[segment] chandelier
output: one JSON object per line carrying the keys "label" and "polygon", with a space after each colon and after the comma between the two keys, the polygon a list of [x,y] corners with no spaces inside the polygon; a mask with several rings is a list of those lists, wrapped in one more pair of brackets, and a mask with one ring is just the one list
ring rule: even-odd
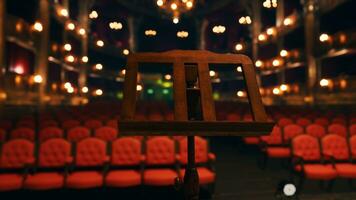
{"label": "chandelier", "polygon": [[194,5],[194,0],[157,0],[156,2],[157,6],[164,10],[172,15],[172,20],[175,24],[179,23],[179,18],[181,14],[188,11],[192,9]]}

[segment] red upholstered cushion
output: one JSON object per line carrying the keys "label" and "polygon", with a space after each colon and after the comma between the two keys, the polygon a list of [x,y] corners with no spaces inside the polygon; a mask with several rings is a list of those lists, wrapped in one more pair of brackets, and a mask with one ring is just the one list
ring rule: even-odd
{"label": "red upholstered cushion", "polygon": [[356,135],[352,136],[349,140],[350,147],[352,156],[355,157],[356,157]]}
{"label": "red upholstered cushion", "polygon": [[[336,171],[331,164],[327,165],[317,164],[305,164],[304,167],[304,172],[307,178],[311,179],[324,180],[328,180],[336,178],[337,175]],[[295,170],[300,171],[300,166],[297,166]]]}
{"label": "red upholstered cushion", "polygon": [[314,123],[325,127],[326,126],[328,126],[329,122],[330,121],[326,118],[322,117],[315,119]]}
{"label": "red upholstered cushion", "polygon": [[305,127],[311,124],[311,121],[309,119],[305,118],[298,118],[296,122],[296,124],[301,126]]}
{"label": "red upholstered cushion", "polygon": [[0,164],[0,168],[20,168],[24,167],[25,164],[29,163],[33,163],[34,159],[33,155],[34,153],[34,147],[33,143],[27,140],[23,139],[16,139],[8,142],[3,145],[1,155]]}
{"label": "red upholstered cushion", "polygon": [[35,133],[33,129],[25,127],[20,127],[22,128],[17,128],[10,133],[10,138],[13,139],[21,139],[19,138],[26,139],[32,141],[36,140],[35,139]]}
{"label": "red upholstered cushion", "polygon": [[[195,159],[196,163],[204,163],[208,161],[208,146],[207,142],[204,138],[196,136],[195,139]],[[184,164],[187,164],[187,139],[185,136],[185,138],[179,141],[179,148],[180,162]]]}
{"label": "red upholstered cushion", "polygon": [[268,156],[268,157],[277,158],[286,158],[290,157],[290,155],[291,153],[289,148],[287,147],[268,147],[266,150],[266,152]]}
{"label": "red upholstered cushion", "polygon": [[345,126],[340,124],[332,124],[328,126],[328,134],[335,134],[345,137],[347,136],[347,130]]}
{"label": "red upholstered cushion", "polygon": [[59,128],[55,127],[47,127],[45,128],[44,128],[40,131],[39,138],[41,142],[42,142],[48,139],[53,138],[62,138],[63,136],[63,130]]}
{"label": "red upholstered cushion", "polygon": [[292,124],[293,124],[293,123],[292,119],[286,118],[282,117],[284,118],[282,118],[278,120],[278,125],[281,127],[288,126],[286,125]]}
{"label": "red upholstered cushion", "polygon": [[45,142],[41,144],[39,151],[39,166],[42,167],[60,167],[65,165],[67,161],[71,158],[71,144],[65,140],[60,138],[52,138],[54,139],[50,139]]}
{"label": "red upholstered cushion", "polygon": [[331,156],[338,160],[347,160],[349,157],[349,152],[347,144],[346,138],[339,135],[333,134],[329,134],[322,138],[322,142],[321,140],[322,146],[322,151],[324,155]]}
{"label": "red upholstered cushion", "polygon": [[261,136],[261,140],[271,145],[282,144],[282,138],[281,131],[280,127],[276,126],[275,125],[270,135],[265,136]]}
{"label": "red upholstered cushion", "polygon": [[259,137],[244,137],[243,139],[245,143],[246,144],[253,145],[254,144],[258,144],[259,142]]}
{"label": "red upholstered cushion", "polygon": [[118,120],[114,119],[115,120],[111,120],[107,121],[106,125],[113,128],[118,128]]}
{"label": "red upholstered cushion", "polygon": [[302,127],[298,125],[294,124],[290,124],[288,125],[283,128],[284,134],[284,139],[285,141],[289,141],[291,139],[296,136],[304,133],[304,131]]}
{"label": "red upholstered cushion", "polygon": [[315,137],[319,137],[319,138],[323,137],[326,133],[326,132],[325,128],[321,125],[317,124],[312,124],[306,127],[306,133]]}
{"label": "red upholstered cushion", "polygon": [[24,187],[29,189],[40,190],[45,190],[49,189],[62,188],[64,184],[64,177],[62,174],[53,172],[54,173],[49,172],[47,173],[38,173],[34,175],[28,175],[24,183]]}
{"label": "red upholstered cushion", "polygon": [[103,126],[105,127],[101,127],[95,130],[95,137],[99,138],[106,141],[112,141],[116,139],[118,134],[118,133],[117,129],[107,126]]}
{"label": "red upholstered cushion", "polygon": [[111,164],[114,165],[138,165],[141,161],[141,142],[138,140],[134,138],[130,137],[124,137],[116,140],[112,143]]}
{"label": "red upholstered cushion", "polygon": [[134,170],[114,170],[116,171],[111,171],[107,174],[106,179],[105,181],[107,186],[116,187],[129,187],[136,186],[141,184],[141,177],[140,173]]}
{"label": "red upholstered cushion", "polygon": [[337,172],[338,176],[345,178],[356,178],[356,164],[346,163],[339,163],[335,165],[335,168]]}
{"label": "red upholstered cushion", "polygon": [[146,150],[146,158],[147,156],[146,163],[148,165],[159,165],[170,164],[174,164],[175,160],[175,148],[174,141],[171,139],[167,137],[163,136],[158,136],[160,137],[154,137],[150,139],[146,142],[147,149]]}
{"label": "red upholstered cushion", "polygon": [[22,187],[23,177],[21,175],[15,174],[0,174],[0,191],[7,191],[20,189]]}
{"label": "red upholstered cushion", "polygon": [[[213,183],[215,181],[215,177],[216,177],[215,173],[207,168],[203,167],[198,167],[197,170],[199,178],[199,184],[201,184],[201,185]],[[180,174],[182,181],[185,173],[185,169],[181,169]]]}
{"label": "red upholstered cushion", "polygon": [[69,141],[73,142],[77,142],[85,138],[90,137],[90,130],[88,128],[79,126],[77,127],[71,128],[68,132],[67,137]]}
{"label": "red upholstered cushion", "polygon": [[107,158],[106,153],[106,142],[96,138],[87,138],[82,140],[77,144],[76,155],[76,166],[96,166],[103,165]]}
{"label": "red upholstered cushion", "polygon": [[179,176],[178,175],[174,170],[170,169],[148,169],[144,171],[144,182],[146,185],[163,186],[173,185],[174,183],[174,179]]}
{"label": "red upholstered cushion", "polygon": [[350,136],[356,135],[356,124],[354,124],[350,126],[349,129]]}
{"label": "red upholstered cushion", "polygon": [[84,126],[90,129],[97,129],[101,127],[102,126],[103,126],[101,121],[93,119],[92,119],[85,121]]}
{"label": "red upholstered cushion", "polygon": [[300,135],[296,137],[292,140],[293,155],[299,157],[303,158],[303,160],[320,160],[321,156],[320,153],[319,144],[317,138],[314,137],[309,135]]}
{"label": "red upholstered cushion", "polygon": [[71,174],[68,175],[66,185],[71,188],[75,188],[80,189],[88,188],[101,187],[103,184],[103,177],[101,173],[100,172],[92,171],[81,171],[79,172],[75,172]]}

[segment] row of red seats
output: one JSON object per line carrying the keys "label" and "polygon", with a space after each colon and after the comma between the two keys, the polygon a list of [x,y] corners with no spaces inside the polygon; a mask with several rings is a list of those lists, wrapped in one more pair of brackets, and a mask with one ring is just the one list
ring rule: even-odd
{"label": "row of red seats", "polygon": [[[111,187],[127,187],[138,186],[142,184],[154,186],[165,186],[174,185],[176,176],[182,178],[184,175],[184,167],[187,163],[187,139],[179,140],[179,152],[176,153],[175,141],[165,136],[149,138],[142,149],[143,143],[139,140],[129,137],[121,137],[109,143],[97,138],[87,138],[80,141],[73,147],[70,142],[60,138],[50,139],[38,145],[38,151],[35,150],[36,145],[28,140],[20,139],[12,140],[5,143],[1,148],[0,167],[0,191],[9,191],[23,188],[37,190],[44,190],[60,188],[64,187],[78,189],[90,188],[106,186]],[[195,137],[196,159],[200,185],[210,184],[214,184],[215,180],[215,173],[212,167],[212,163],[215,159],[215,155],[209,152],[207,141],[199,137]],[[73,156],[71,148],[75,150]],[[38,152],[36,156],[34,152]]]}

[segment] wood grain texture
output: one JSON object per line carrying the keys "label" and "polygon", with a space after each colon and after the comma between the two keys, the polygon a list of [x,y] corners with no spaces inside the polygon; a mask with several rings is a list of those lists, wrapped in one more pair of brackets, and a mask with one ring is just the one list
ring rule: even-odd
{"label": "wood grain texture", "polygon": [[205,121],[216,121],[215,108],[215,104],[213,98],[211,81],[209,73],[209,67],[208,63],[204,62],[199,62],[198,65],[199,86],[200,88],[201,100],[203,119]]}

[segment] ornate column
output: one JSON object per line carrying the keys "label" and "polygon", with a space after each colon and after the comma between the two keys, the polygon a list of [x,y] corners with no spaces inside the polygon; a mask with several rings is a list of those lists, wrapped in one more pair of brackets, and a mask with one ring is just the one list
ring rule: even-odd
{"label": "ornate column", "polygon": [[35,72],[40,75],[41,75],[42,79],[42,83],[39,84],[39,102],[41,105],[44,101],[44,99],[46,92],[47,77],[48,59],[48,55],[49,37],[50,15],[50,5],[48,0],[40,0],[39,3],[39,20],[42,24],[43,29],[41,33],[40,32],[39,43],[38,48],[37,48]]}
{"label": "ornate column", "polygon": [[311,99],[312,103],[314,99],[314,97],[315,87],[317,82],[318,66],[317,61],[314,54],[315,50],[314,48],[318,37],[317,36],[319,32],[319,26],[318,7],[317,0],[305,0],[304,3],[304,8],[305,18],[304,16],[305,22],[304,20],[305,26],[305,50],[307,66],[307,94]]}

